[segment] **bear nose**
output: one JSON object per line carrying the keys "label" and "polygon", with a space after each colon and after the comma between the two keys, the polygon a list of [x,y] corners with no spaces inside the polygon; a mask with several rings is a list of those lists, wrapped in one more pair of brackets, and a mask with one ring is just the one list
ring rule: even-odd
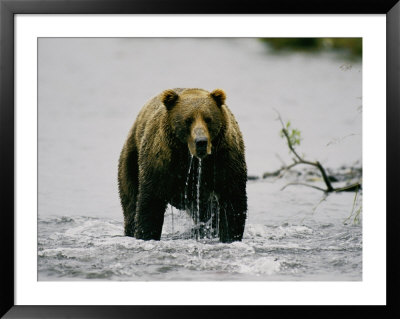
{"label": "bear nose", "polygon": [[195,139],[196,151],[197,155],[200,157],[204,157],[205,155],[206,154],[208,141],[206,137],[198,137]]}

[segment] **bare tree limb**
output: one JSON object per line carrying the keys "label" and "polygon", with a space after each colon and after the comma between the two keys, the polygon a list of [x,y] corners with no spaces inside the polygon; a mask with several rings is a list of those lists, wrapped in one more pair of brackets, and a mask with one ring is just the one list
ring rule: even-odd
{"label": "bare tree limb", "polygon": [[305,186],[319,190],[324,192],[328,192],[324,189],[313,185],[306,184],[304,183],[290,183],[281,188],[281,190],[283,190],[289,186],[294,185],[300,185]]}
{"label": "bare tree limb", "polygon": [[[339,188],[334,188],[331,183],[326,172],[326,171],[319,161],[313,162],[306,160],[297,153],[295,149],[291,139],[288,131],[284,124],[279,112],[276,109],[277,114],[282,126],[282,132],[287,142],[290,152],[296,157],[293,159],[293,163],[278,170],[270,174],[269,175],[278,176],[282,171],[286,171],[299,164],[304,164],[313,166],[317,168],[321,173],[324,182],[326,186],[326,189],[302,183],[291,183],[283,187],[281,190],[285,189],[288,185],[301,185],[311,187],[323,191],[327,193],[334,192],[348,192],[357,191],[361,189],[361,184],[357,183],[343,187]],[[264,178],[269,176],[265,174],[263,176]]]}

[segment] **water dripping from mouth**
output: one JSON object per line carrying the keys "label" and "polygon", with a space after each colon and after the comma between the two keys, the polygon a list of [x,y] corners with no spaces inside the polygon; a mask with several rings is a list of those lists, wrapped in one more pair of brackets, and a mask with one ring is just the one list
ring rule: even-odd
{"label": "water dripping from mouth", "polygon": [[184,206],[187,214],[191,216],[193,224],[190,237],[197,240],[202,239],[211,239],[219,237],[219,226],[220,210],[218,198],[213,191],[202,207],[206,209],[200,214],[200,202],[201,198],[200,194],[201,190],[202,174],[202,160],[198,158],[194,159],[192,154],[189,159],[189,166],[184,188]]}
{"label": "water dripping from mouth", "polygon": [[202,161],[203,160],[199,159],[198,173],[197,186],[197,212],[199,212],[200,206],[200,187],[201,175],[202,165]]}
{"label": "water dripping from mouth", "polygon": [[203,160],[199,159],[197,174],[197,179],[196,192],[197,190],[196,197],[196,203],[197,205],[195,213],[195,238],[198,239],[199,239],[200,233],[200,222],[199,224],[200,216],[200,189],[201,177],[202,165],[202,161]]}
{"label": "water dripping from mouth", "polygon": [[189,180],[191,169],[193,161],[193,155],[190,155],[189,167],[186,180],[185,184],[184,197],[184,205],[186,206],[188,202],[187,199],[187,192]]}

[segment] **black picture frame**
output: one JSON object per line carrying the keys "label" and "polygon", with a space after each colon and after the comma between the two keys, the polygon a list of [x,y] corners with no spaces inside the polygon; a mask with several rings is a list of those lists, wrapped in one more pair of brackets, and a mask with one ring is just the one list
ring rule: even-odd
{"label": "black picture frame", "polygon": [[[146,318],[184,317],[201,318],[212,316],[220,318],[233,315],[244,317],[259,314],[266,316],[284,316],[293,315],[299,317],[325,316],[339,318],[353,318],[360,315],[370,315],[375,318],[389,318],[400,317],[396,292],[400,283],[395,260],[399,234],[397,230],[399,205],[396,199],[397,194],[399,153],[400,109],[399,53],[400,43],[400,3],[396,0],[351,0],[347,1],[333,0],[318,1],[314,0],[264,1],[229,2],[205,0],[201,1],[164,0],[46,0],[0,0],[0,47],[0,142],[1,226],[0,236],[1,244],[0,315],[6,318]],[[387,83],[386,130],[387,162],[386,172],[387,182],[386,204],[387,232],[387,306],[315,306],[195,306],[16,306],[14,302],[14,195],[15,158],[14,145],[14,14],[128,14],[304,14],[385,14],[387,23]]]}

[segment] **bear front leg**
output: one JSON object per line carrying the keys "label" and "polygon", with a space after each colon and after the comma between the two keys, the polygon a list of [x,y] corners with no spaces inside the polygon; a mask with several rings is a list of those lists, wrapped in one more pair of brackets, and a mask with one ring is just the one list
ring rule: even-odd
{"label": "bear front leg", "polygon": [[135,220],[138,184],[138,158],[134,138],[131,136],[126,144],[125,144],[120,156],[118,168],[118,186],[121,203],[123,209],[124,221],[124,235],[134,237],[135,229]]}
{"label": "bear front leg", "polygon": [[135,231],[135,224],[136,204],[136,199],[134,195],[134,199],[130,202],[124,205],[124,232],[125,236],[127,236],[134,237]]}
{"label": "bear front leg", "polygon": [[240,194],[239,195],[226,197],[222,197],[220,201],[219,232],[219,237],[221,242],[226,243],[237,241],[241,241],[243,236],[246,218],[247,204],[247,200],[246,195]]}
{"label": "bear front leg", "polygon": [[135,224],[135,236],[137,239],[150,240],[160,240],[164,218],[164,215],[166,207],[166,201],[158,198],[152,193],[139,191],[139,194],[136,213]]}

